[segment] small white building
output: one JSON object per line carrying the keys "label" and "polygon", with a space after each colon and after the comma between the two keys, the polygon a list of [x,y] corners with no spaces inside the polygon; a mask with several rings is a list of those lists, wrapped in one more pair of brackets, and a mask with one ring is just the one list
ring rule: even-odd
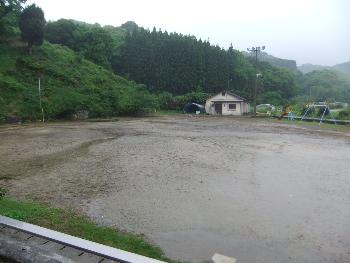
{"label": "small white building", "polygon": [[234,94],[230,92],[223,91],[207,99],[205,106],[206,113],[213,115],[242,115],[250,112],[250,106],[247,100],[246,99]]}

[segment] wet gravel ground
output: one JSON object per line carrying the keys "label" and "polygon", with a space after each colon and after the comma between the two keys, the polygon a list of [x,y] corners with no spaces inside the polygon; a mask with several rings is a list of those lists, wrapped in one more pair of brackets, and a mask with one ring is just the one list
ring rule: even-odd
{"label": "wet gravel ground", "polygon": [[247,118],[201,117],[180,116],[159,118],[125,119],[114,122],[88,122],[54,123],[42,126],[16,127],[6,126],[0,127],[0,187],[6,187],[12,196],[43,201],[57,206],[72,207],[88,215],[100,224],[118,227],[123,230],[144,234],[150,240],[161,247],[170,258],[198,262],[208,260],[216,252],[237,258],[239,262],[350,262],[350,133],[327,131]]}

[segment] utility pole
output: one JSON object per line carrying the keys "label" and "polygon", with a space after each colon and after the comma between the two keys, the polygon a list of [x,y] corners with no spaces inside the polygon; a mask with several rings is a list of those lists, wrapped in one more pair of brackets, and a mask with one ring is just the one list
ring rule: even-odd
{"label": "utility pole", "polygon": [[39,101],[42,117],[42,122],[44,122],[44,111],[42,106],[41,91],[41,80],[39,77],[38,82],[39,97]]}
{"label": "utility pole", "polygon": [[227,91],[231,90],[230,89],[230,81],[231,81],[233,80],[229,78],[227,82]]}
{"label": "utility pole", "polygon": [[254,115],[256,115],[257,97],[257,86],[258,76],[262,74],[258,74],[257,70],[258,56],[258,52],[259,54],[261,50],[265,50],[265,46],[260,47],[258,46],[256,47],[247,48],[248,51],[250,52],[254,52],[255,58],[255,73],[256,73],[254,89],[253,97],[254,101]]}

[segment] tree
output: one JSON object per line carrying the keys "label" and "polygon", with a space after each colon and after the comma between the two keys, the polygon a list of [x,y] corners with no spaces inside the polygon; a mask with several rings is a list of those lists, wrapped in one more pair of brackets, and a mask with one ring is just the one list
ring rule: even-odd
{"label": "tree", "polygon": [[17,19],[22,9],[22,5],[27,1],[25,0],[0,0],[0,37],[9,35],[15,31],[14,28],[16,27],[17,23]]}
{"label": "tree", "polygon": [[121,28],[125,29],[130,33],[128,34],[132,34],[134,31],[138,30],[138,25],[133,21],[128,21],[121,25]]}
{"label": "tree", "polygon": [[76,50],[82,54],[86,58],[106,68],[110,68],[110,61],[112,57],[114,51],[116,47],[112,37],[107,31],[100,27],[93,27],[89,28],[80,26],[74,32],[75,46],[74,50]]}
{"label": "tree", "polygon": [[73,49],[74,45],[73,33],[77,27],[77,25],[71,20],[64,19],[60,19],[60,20],[53,22],[49,22],[45,27],[45,39],[52,43],[64,45]]}
{"label": "tree", "polygon": [[43,10],[39,7],[34,4],[24,9],[20,16],[19,25],[22,35],[23,40],[25,40],[28,44],[29,53],[31,54],[33,45],[42,45],[44,37],[44,32],[45,20]]}

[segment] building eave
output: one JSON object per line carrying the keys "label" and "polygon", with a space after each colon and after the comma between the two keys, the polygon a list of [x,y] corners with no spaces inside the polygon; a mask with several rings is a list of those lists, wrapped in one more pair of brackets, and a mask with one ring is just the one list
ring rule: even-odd
{"label": "building eave", "polygon": [[[248,104],[248,100],[247,99],[237,95],[231,92],[227,92],[226,90],[226,93],[239,99],[241,100],[236,100],[236,102],[247,102]],[[214,101],[212,102],[216,101],[219,102],[223,100],[210,100],[221,93],[223,92],[218,92],[220,93],[217,93],[214,95],[208,98],[207,101]],[[232,101],[231,99],[230,101]]]}
{"label": "building eave", "polygon": [[216,102],[246,102],[243,100],[212,100],[210,101],[215,103]]}

